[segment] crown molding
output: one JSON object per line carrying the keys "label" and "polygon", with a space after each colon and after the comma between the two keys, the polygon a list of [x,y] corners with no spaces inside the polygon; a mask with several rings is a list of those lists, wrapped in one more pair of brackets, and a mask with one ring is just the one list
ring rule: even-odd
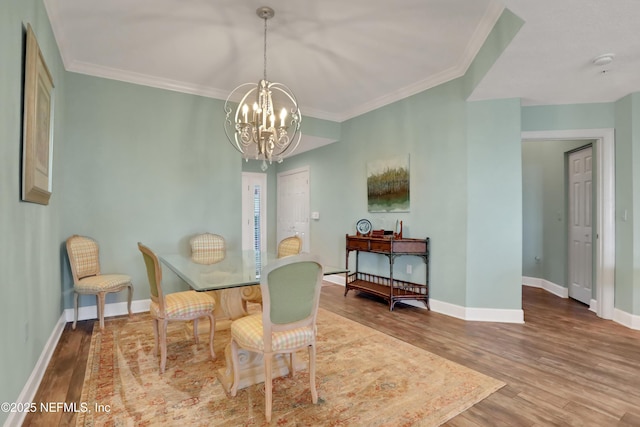
{"label": "crown molding", "polygon": [[228,96],[228,92],[206,86],[198,85],[180,81],[164,78],[113,68],[97,65],[79,61],[73,61],[67,68],[68,71],[125,82],[189,94],[225,100]]}
{"label": "crown molding", "polygon": [[493,0],[489,5],[473,34],[462,55],[456,65],[435,75],[426,78],[413,84],[407,86],[393,93],[385,95],[351,110],[342,113],[339,117],[339,122],[353,118],[437,86],[452,80],[463,76],[467,71],[473,60],[485,42],[502,13],[505,7],[498,0]]}
{"label": "crown molding", "polygon": [[[333,121],[339,123],[361,115],[419,93],[460,77],[464,75],[504,10],[504,5],[497,0],[492,0],[475,30],[463,53],[456,64],[448,69],[388,94],[384,95],[350,110],[335,113],[307,107],[300,108],[306,116]],[[133,72],[70,59],[65,53],[70,51],[59,25],[60,20],[56,15],[56,8],[51,5],[53,0],[44,0],[45,7],[59,48],[64,66],[67,71],[130,83],[189,94],[224,100],[228,97],[228,91],[206,86]]]}

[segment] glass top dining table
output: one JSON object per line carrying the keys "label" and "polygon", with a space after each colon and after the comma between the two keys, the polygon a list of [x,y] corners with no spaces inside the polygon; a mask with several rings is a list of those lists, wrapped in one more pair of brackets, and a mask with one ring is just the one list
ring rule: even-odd
{"label": "glass top dining table", "polygon": [[[161,262],[174,272],[192,288],[197,291],[210,291],[256,285],[260,283],[260,273],[263,267],[278,259],[275,253],[250,251],[227,251],[223,259],[212,264],[202,264],[194,262],[189,255],[179,254],[173,254],[159,255]],[[327,275],[343,273],[348,271],[342,267],[323,265],[323,274]]]}

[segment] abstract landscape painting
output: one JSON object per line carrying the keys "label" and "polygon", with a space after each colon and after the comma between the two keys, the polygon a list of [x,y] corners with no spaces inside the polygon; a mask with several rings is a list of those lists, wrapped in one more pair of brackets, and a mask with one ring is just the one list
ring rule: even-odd
{"label": "abstract landscape painting", "polygon": [[409,155],[370,162],[367,165],[367,176],[368,212],[408,212],[410,204],[410,188]]}

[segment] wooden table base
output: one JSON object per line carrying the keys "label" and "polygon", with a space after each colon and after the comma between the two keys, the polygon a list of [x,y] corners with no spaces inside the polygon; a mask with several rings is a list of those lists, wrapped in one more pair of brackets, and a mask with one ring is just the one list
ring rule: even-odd
{"label": "wooden table base", "polygon": [[[264,366],[262,354],[240,349],[238,353],[240,376],[239,383],[237,389],[239,390],[254,384],[262,383],[265,379],[263,366]],[[225,368],[218,370],[217,377],[227,393],[229,393],[233,384],[233,362],[231,356],[231,348],[230,344],[225,347]],[[279,354],[274,356],[274,360],[272,366],[273,378],[285,376],[290,373],[289,355]],[[293,362],[295,367],[295,371],[300,371],[305,369],[306,365],[296,358],[294,353]]]}

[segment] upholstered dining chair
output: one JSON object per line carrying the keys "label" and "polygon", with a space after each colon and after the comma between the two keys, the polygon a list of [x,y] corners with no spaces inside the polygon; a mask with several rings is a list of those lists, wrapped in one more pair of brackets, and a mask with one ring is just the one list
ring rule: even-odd
{"label": "upholstered dining chair", "polygon": [[277,252],[277,257],[280,258],[287,256],[296,255],[300,253],[302,248],[302,240],[299,236],[295,235],[283,239],[279,242]]}
{"label": "upholstered dining chair", "polygon": [[265,383],[265,414],[267,421],[271,421],[272,403],[272,361],[275,354],[289,354],[289,369],[292,377],[294,373],[294,352],[307,348],[309,355],[309,373],[312,402],[317,404],[318,396],[315,384],[316,356],[316,322],[322,279],[322,267],[316,256],[309,254],[302,254],[281,259],[264,267],[262,271],[260,286],[263,297],[263,308],[262,313],[247,316],[233,321],[231,325],[231,355],[234,367],[234,380],[230,395],[236,396],[239,379],[239,357],[238,352],[240,348],[263,354]]}
{"label": "upholstered dining chair", "polygon": [[154,252],[138,241],[138,247],[143,256],[146,267],[150,290],[151,300],[150,313],[153,318],[153,325],[155,340],[155,350],[157,354],[159,343],[161,356],[160,369],[161,373],[165,372],[167,349],[167,326],[169,321],[194,321],[194,338],[197,345],[198,342],[198,319],[202,317],[208,317],[210,322],[209,343],[209,348],[212,359],[216,359],[213,344],[215,325],[215,318],[213,312],[215,308],[215,300],[207,293],[190,290],[172,293],[164,295],[162,287],[162,270],[158,259]]}
{"label": "upholstered dining chair", "polygon": [[226,246],[225,239],[221,236],[217,234],[207,233],[203,233],[194,236],[190,239],[191,257],[194,262],[202,264],[213,264],[225,258],[226,250]]}
{"label": "upholstered dining chair", "polygon": [[130,276],[122,274],[102,274],[100,269],[99,252],[99,245],[95,240],[89,237],[77,235],[73,235],[66,240],[66,247],[74,283],[74,319],[72,329],[76,328],[78,317],[78,301],[79,295],[84,294],[96,295],[97,305],[97,314],[101,330],[104,328],[104,319],[105,299],[107,293],[119,292],[128,287],[128,314],[132,314],[131,308],[133,287]]}
{"label": "upholstered dining chair", "polygon": [[[296,255],[300,253],[302,248],[302,239],[298,236],[291,236],[281,240],[278,245],[277,254],[278,259],[288,256]],[[254,303],[262,305],[262,296],[259,286],[252,286],[250,287],[243,287],[241,291],[243,302],[243,306],[246,312],[247,303]]]}

